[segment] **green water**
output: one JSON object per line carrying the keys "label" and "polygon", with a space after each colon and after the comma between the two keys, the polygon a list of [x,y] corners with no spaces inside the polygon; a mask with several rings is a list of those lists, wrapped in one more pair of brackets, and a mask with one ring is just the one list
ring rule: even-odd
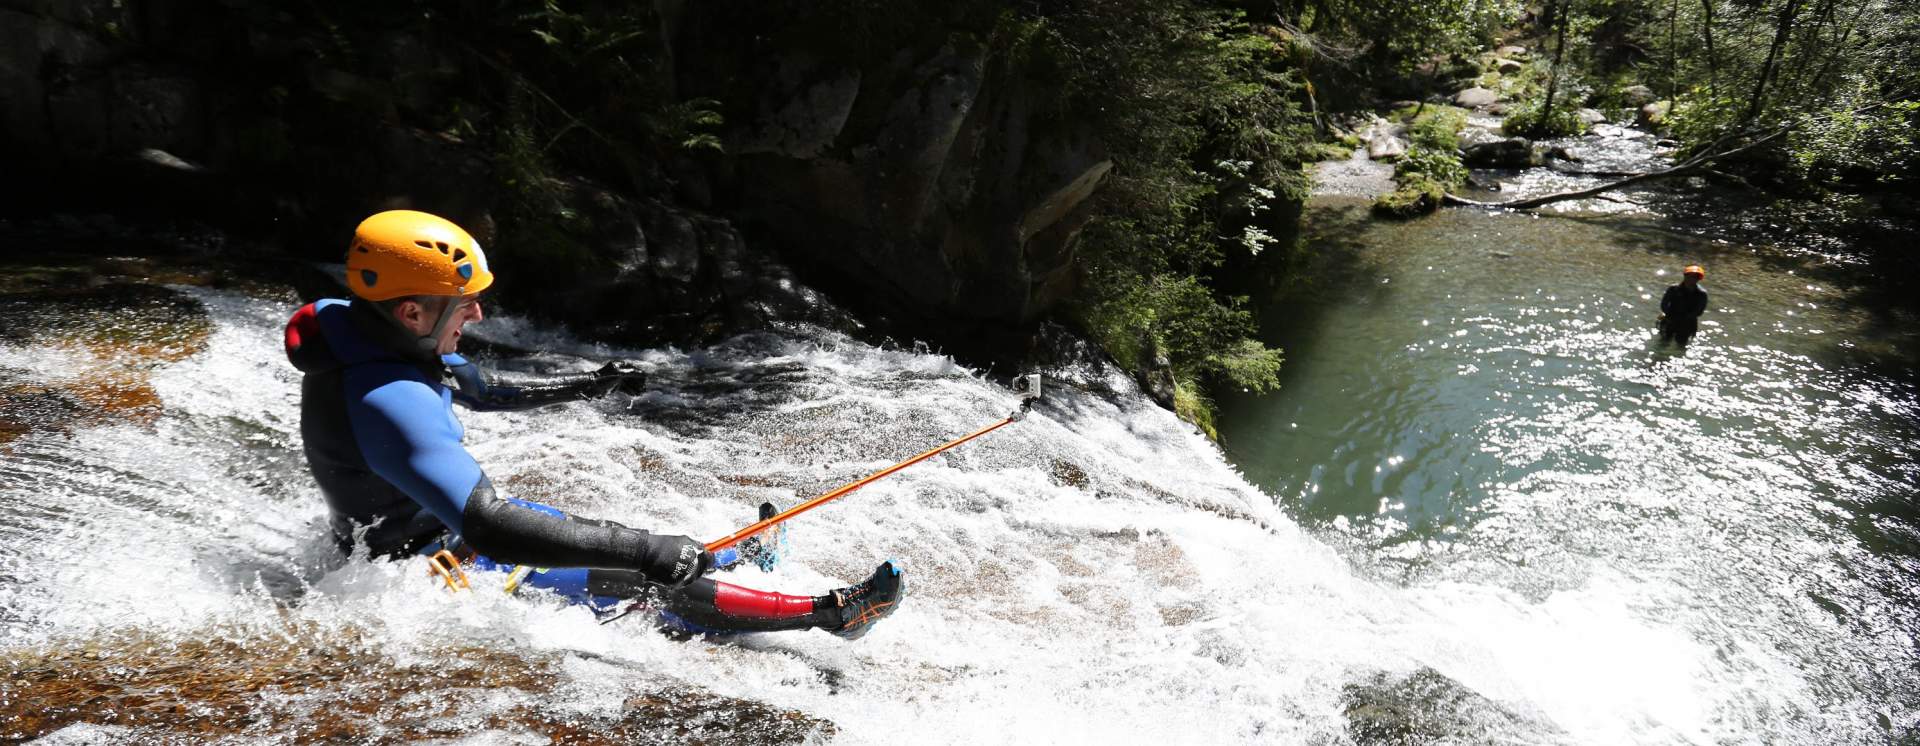
{"label": "green water", "polygon": [[[1349,548],[1357,563],[1383,577],[1415,587],[1444,583],[1488,584],[1537,599],[1611,578],[1636,616],[1672,626],[1731,661],[1764,650],[1741,666],[1780,666],[1802,685],[1727,707],[1753,710],[1750,723],[1829,718],[1852,734],[1898,731],[1916,712],[1916,587],[1920,578],[1919,466],[1920,406],[1913,379],[1914,323],[1885,309],[1849,271],[1755,247],[1684,235],[1649,219],[1548,217],[1456,209],[1407,223],[1371,222],[1360,205],[1323,204],[1308,212],[1309,249],[1320,265],[1301,284],[1267,292],[1262,322],[1289,357],[1280,392],[1223,397],[1220,430],[1232,461],[1305,523]],[[1705,264],[1711,302],[1697,339],[1684,352],[1658,343],[1653,327],[1661,292],[1690,263]]]}

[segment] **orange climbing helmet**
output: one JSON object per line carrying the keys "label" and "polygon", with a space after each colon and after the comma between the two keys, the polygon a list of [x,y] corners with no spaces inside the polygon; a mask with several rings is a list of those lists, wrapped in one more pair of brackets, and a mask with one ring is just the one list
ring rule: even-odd
{"label": "orange climbing helmet", "polygon": [[374,302],[409,296],[474,296],[489,287],[494,279],[480,245],[466,230],[439,216],[411,210],[391,210],[371,215],[357,227],[346,261],[348,286],[355,295]]}
{"label": "orange climbing helmet", "polygon": [[1705,273],[1704,268],[1699,265],[1688,265],[1683,270],[1683,276],[1693,276],[1704,280]]}

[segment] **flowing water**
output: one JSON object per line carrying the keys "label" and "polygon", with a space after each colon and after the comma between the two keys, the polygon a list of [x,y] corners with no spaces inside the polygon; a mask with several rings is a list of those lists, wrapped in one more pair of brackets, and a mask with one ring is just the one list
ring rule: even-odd
{"label": "flowing water", "polygon": [[[1370,221],[1363,205],[1328,199],[1309,212],[1307,246],[1323,264],[1310,278],[1272,295],[1262,321],[1289,354],[1279,393],[1228,398],[1220,428],[1231,460],[1311,530],[1341,546],[1356,565],[1492,651],[1502,678],[1498,692],[1534,702],[1577,733],[1612,724],[1624,741],[1873,743],[1911,737],[1920,711],[1920,466],[1920,392],[1912,376],[1917,326],[1873,300],[1842,267],[1782,258],[1791,252],[1689,235],[1657,215],[1595,216],[1592,211],[1544,216],[1456,209],[1404,223]],[[1653,331],[1660,295],[1692,262],[1706,265],[1711,304],[1690,349],[1662,346]],[[1566,179],[1534,175],[1532,181],[1565,189]]]}
{"label": "flowing water", "polygon": [[[86,742],[193,736],[193,740],[394,740],[459,737],[497,743],[614,733],[641,740],[699,738],[757,743],[814,738],[850,743],[1018,741],[1342,741],[1356,686],[1430,669],[1484,690],[1522,696],[1488,723],[1557,737],[1676,732],[1627,708],[1553,725],[1547,708],[1591,685],[1571,677],[1538,685],[1505,671],[1499,646],[1434,612],[1435,601],[1356,577],[1332,549],[1299,531],[1267,496],[1244,481],[1199,433],[1147,402],[1124,378],[1068,369],[1028,419],[799,518],[785,563],[772,574],[744,570],[733,579],[757,587],[810,594],[863,576],[883,557],[906,562],[910,595],[901,611],[856,644],[814,630],[725,643],[669,639],[635,616],[602,626],[588,611],[547,598],[505,596],[502,577],[474,577],[475,591],[453,594],[434,587],[421,562],[377,563],[333,558],[320,523],[324,507],[298,453],[297,375],[282,359],[279,328],[297,302],[290,295],[175,286],[204,309],[211,328],[182,355],[124,360],[71,328],[0,342],[0,367],[44,390],[86,390],[103,371],[137,369],[149,406],[33,428],[0,445],[0,614],[9,687],[0,691],[0,735]],[[610,350],[512,319],[489,319],[478,332],[541,351],[518,368],[583,369],[608,356],[636,358],[653,372],[651,392],[524,413],[464,414],[470,448],[504,489],[586,514],[711,537],[736,529],[764,498],[789,504],[1007,415],[1016,395],[939,355],[873,348],[818,329],[745,336],[705,350]],[[1479,587],[1442,597],[1548,640],[1578,634],[1565,620],[1539,616],[1520,598]]]}
{"label": "flowing water", "polygon": [[[1057,742],[1866,743],[1887,741],[1916,720],[1914,464],[1916,392],[1899,367],[1912,332],[1852,302],[1852,290],[1742,247],[1680,237],[1646,223],[1458,211],[1407,224],[1376,224],[1338,207],[1311,217],[1332,268],[1271,313],[1291,356],[1282,392],[1226,405],[1228,456],[1099,365],[1065,368],[1029,418],[799,518],[783,565],[728,576],[752,587],[811,594],[859,578],[887,556],[906,563],[909,595],[900,612],[854,644],[814,631],[719,642],[668,638],[636,616],[609,623],[548,597],[503,594],[504,578],[477,575],[470,593],[436,589],[421,563],[349,561],[333,555],[298,445],[298,377],[280,354],[280,325],[298,303],[286,290],[173,284],[166,299],[122,292],[113,313],[87,315],[98,299],[31,308],[44,333],[0,332],[0,701],[0,740],[44,735],[50,742],[463,740],[474,743],[671,741],[893,743]],[[606,348],[515,318],[491,318],[475,334],[538,353],[495,361],[518,370],[584,370],[611,356],[637,359],[652,373],[650,392],[521,413],[463,414],[470,449],[504,490],[593,516],[713,538],[739,527],[762,499],[788,505],[1005,416],[1017,398],[989,378],[929,352],[879,348],[802,326],[691,350]],[[1696,345],[1683,354],[1650,344],[1651,306],[1682,260],[1708,263],[1713,304]],[[128,331],[160,310],[177,334]]]}

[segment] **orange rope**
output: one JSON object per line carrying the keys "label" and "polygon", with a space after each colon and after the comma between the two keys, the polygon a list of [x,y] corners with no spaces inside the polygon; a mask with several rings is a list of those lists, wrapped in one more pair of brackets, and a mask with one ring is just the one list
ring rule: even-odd
{"label": "orange rope", "polygon": [[717,552],[751,536],[820,505],[858,489],[872,482],[1006,425],[1021,418],[1016,414],[975,432],[950,442],[795,506],[770,518],[765,519],[748,526],[722,539],[708,543],[705,548],[710,552]]}

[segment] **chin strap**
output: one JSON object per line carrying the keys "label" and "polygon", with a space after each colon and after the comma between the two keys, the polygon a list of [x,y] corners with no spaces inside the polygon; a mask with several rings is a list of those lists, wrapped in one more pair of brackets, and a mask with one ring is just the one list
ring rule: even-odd
{"label": "chin strap", "polygon": [[431,331],[426,335],[416,338],[415,343],[424,352],[431,354],[437,353],[439,338],[452,318],[454,310],[458,307],[459,297],[441,297],[442,302],[438,317]]}

